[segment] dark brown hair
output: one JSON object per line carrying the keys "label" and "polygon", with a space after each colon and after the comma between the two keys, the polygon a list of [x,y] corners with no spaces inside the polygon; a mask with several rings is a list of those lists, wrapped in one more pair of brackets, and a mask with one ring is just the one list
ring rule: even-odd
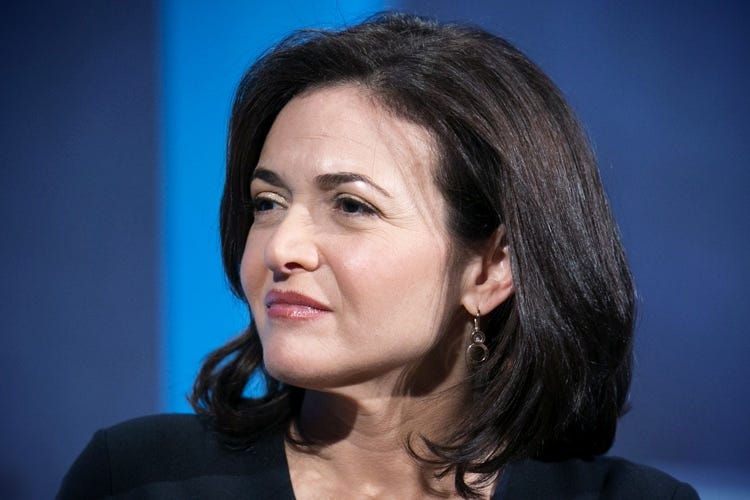
{"label": "dark brown hair", "polygon": [[[250,180],[266,136],[279,111],[294,97],[310,89],[346,83],[361,85],[386,109],[429,130],[440,153],[435,179],[449,207],[447,226],[456,246],[478,244],[492,236],[501,223],[506,227],[516,294],[485,317],[490,358],[472,373],[473,396],[465,420],[446,443],[429,443],[438,464],[456,474],[456,491],[470,497],[475,491],[465,480],[465,473],[494,474],[507,463],[528,457],[549,460],[591,456],[607,452],[613,441],[617,420],[625,405],[630,380],[634,299],[632,280],[618,232],[602,188],[594,155],[576,118],[553,83],[521,53],[503,39],[476,28],[453,24],[441,24],[410,15],[387,13],[342,31],[300,31],[287,38],[251,66],[238,88],[230,122],[226,178],[220,213],[221,240],[225,270],[234,292],[245,301],[240,284],[239,265],[253,216],[250,200]],[[286,427],[298,410],[302,390],[279,383],[265,373],[266,394],[254,399],[243,395],[250,376],[263,371],[263,354],[255,327],[251,324],[241,336],[209,355],[195,383],[191,401],[197,412],[210,415],[217,429],[247,445],[260,434]]]}

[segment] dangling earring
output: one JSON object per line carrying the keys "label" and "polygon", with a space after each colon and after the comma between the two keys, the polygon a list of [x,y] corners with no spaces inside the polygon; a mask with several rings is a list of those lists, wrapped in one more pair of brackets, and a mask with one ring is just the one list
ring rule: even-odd
{"label": "dangling earring", "polygon": [[471,343],[467,348],[466,353],[467,363],[469,366],[481,364],[488,358],[488,347],[484,344],[485,336],[479,327],[480,313],[478,309],[474,320],[474,326],[471,335]]}

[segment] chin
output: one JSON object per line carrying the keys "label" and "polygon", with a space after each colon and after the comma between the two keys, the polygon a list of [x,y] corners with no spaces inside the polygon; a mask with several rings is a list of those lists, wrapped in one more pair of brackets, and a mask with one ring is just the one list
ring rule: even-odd
{"label": "chin", "polygon": [[300,387],[305,387],[304,381],[312,378],[313,374],[309,373],[305,367],[284,361],[277,360],[272,357],[264,356],[264,366],[267,373],[275,379],[285,384]]}
{"label": "chin", "polygon": [[299,356],[290,356],[288,352],[283,356],[277,356],[270,353],[264,354],[264,365],[267,372],[275,379],[285,384],[305,389],[326,392],[335,392],[339,389],[356,385],[372,380],[376,375],[359,369],[348,368],[331,359],[322,359],[311,356],[309,352]]}
{"label": "chin", "polygon": [[300,349],[294,349],[289,346],[283,347],[272,346],[264,346],[263,359],[265,370],[275,379],[283,383],[303,388],[311,388],[311,385],[319,385],[322,373],[326,372],[324,364],[309,352],[305,353]]}

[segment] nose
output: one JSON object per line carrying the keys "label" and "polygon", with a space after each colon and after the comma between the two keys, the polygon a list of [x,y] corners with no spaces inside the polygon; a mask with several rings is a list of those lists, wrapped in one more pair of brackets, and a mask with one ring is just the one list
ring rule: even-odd
{"label": "nose", "polygon": [[302,210],[295,210],[295,207],[290,207],[284,217],[275,228],[266,243],[264,251],[264,261],[267,268],[273,271],[275,279],[297,272],[315,270],[319,264],[319,250],[315,240],[315,230],[311,218]]}

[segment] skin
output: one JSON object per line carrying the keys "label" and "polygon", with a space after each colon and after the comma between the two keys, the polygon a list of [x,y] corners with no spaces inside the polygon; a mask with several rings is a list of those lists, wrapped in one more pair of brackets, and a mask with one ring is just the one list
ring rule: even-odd
{"label": "skin", "polygon": [[287,455],[295,494],[300,498],[356,497],[403,498],[452,495],[452,476],[438,481],[406,452],[403,441],[414,431],[439,439],[461,413],[468,395],[461,382],[466,378],[465,350],[475,309],[491,310],[513,291],[507,256],[499,238],[484,251],[460,260],[451,258],[445,202],[431,179],[436,162],[432,138],[424,128],[393,116],[381,108],[360,86],[344,85],[311,91],[290,101],[277,117],[267,137],[250,187],[256,213],[241,262],[242,285],[262,342],[266,369],[277,379],[306,390],[298,428],[323,443],[314,449],[287,444]]}

